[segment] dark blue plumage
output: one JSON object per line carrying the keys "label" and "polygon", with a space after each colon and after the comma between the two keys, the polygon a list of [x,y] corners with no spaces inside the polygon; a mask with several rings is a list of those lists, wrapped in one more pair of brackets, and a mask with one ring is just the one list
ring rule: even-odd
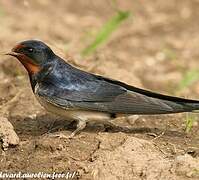
{"label": "dark blue plumage", "polygon": [[68,102],[74,106],[78,108],[112,113],[135,114],[157,114],[172,113],[196,110],[199,108],[199,103],[198,101],[174,97],[159,94],[137,88],[118,81],[91,74],[81,70],[75,68],[68,64],[62,59],[55,55],[52,60],[48,60],[47,64],[43,64],[43,69],[35,76],[37,76],[36,80],[39,84],[40,90],[39,88],[38,94],[43,97],[52,99],[53,98],[55,102],[61,106],[65,106],[69,104]]}

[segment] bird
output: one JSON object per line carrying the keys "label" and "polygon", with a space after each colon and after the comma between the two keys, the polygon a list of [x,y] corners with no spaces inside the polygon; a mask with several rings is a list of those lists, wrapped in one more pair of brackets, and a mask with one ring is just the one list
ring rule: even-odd
{"label": "bird", "polygon": [[166,95],[135,87],[127,84],[123,82],[87,72],[72,66],[63,59],[54,53],[52,49],[45,43],[39,40],[26,40],[16,44],[9,53],[5,54],[17,58],[25,68],[27,70],[32,90],[36,98],[43,107],[48,111],[66,118],[74,120],[77,122],[77,128],[71,133],[70,138],[74,137],[78,133],[86,127],[87,122],[94,120],[96,121],[109,122],[119,115],[127,116],[130,115],[146,115],[167,114],[187,112],[196,112],[199,108],[199,101],[197,100],[188,99]]}

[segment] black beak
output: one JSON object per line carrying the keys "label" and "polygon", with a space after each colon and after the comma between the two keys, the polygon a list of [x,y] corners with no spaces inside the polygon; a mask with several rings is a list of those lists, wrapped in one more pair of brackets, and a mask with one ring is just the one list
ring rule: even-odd
{"label": "black beak", "polygon": [[10,52],[3,55],[9,55],[15,57],[16,57],[20,54],[15,52],[14,52]]}
{"label": "black beak", "polygon": [[3,55],[9,55],[15,57],[17,57],[21,54],[17,52],[20,51],[18,50],[22,48],[26,46],[19,44],[17,45],[13,48],[12,48],[11,52],[10,52]]}

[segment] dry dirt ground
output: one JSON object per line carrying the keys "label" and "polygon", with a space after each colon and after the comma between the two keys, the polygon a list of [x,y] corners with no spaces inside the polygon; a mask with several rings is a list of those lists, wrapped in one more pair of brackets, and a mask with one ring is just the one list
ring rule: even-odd
{"label": "dry dirt ground", "polygon": [[[115,8],[110,0],[79,0],[75,1],[67,0],[30,0],[25,1],[11,0],[0,0],[0,53],[7,52],[19,41],[32,38],[41,39],[50,45],[54,51],[76,66],[82,69],[126,82],[132,85],[167,94],[191,98],[199,98],[199,80],[181,91],[177,91],[179,84],[185,73],[193,69],[197,71],[199,64],[199,0],[166,0],[118,1],[117,5],[120,9],[132,11],[132,15],[113,35],[110,40],[95,53],[83,59],[80,55],[81,50],[92,41],[97,31],[109,18],[115,14]],[[152,116],[140,116],[136,121],[132,116],[128,121],[124,118],[119,118],[115,121],[118,125],[131,127],[129,131],[112,127],[106,127],[100,124],[92,123],[79,135],[72,140],[55,138],[50,135],[62,133],[68,136],[74,129],[65,119],[48,114],[36,101],[31,91],[26,72],[13,57],[0,56],[0,135],[2,139],[0,154],[0,171],[19,172],[55,172],[78,171],[80,179],[123,179],[128,180],[153,179],[199,179],[199,125],[197,121],[193,124],[193,128],[189,133],[185,133],[185,121],[187,114]],[[9,144],[18,144],[17,135],[13,131],[13,126],[20,140],[19,145],[6,148]],[[7,119],[11,124],[6,125]],[[10,137],[5,138],[5,134]]]}

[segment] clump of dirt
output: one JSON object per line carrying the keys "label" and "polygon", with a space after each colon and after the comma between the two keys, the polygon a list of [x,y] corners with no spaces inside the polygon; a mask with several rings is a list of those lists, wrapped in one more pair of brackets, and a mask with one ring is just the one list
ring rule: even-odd
{"label": "clump of dirt", "polygon": [[[18,61],[11,57],[0,56],[0,118],[0,131],[3,135],[3,146],[13,144],[18,146],[12,146],[5,151],[1,147],[0,154],[0,172],[56,172],[77,171],[81,179],[178,179],[183,180],[198,179],[199,165],[199,124],[196,120],[190,132],[185,133],[185,122],[187,114],[144,116],[125,118],[116,118],[115,123],[129,128],[127,132],[124,128],[109,127],[91,122],[86,129],[72,140],[55,138],[51,135],[62,133],[68,136],[75,128],[70,125],[70,121],[47,113],[36,100],[30,87],[27,74]],[[125,82],[132,85],[162,93],[197,99],[199,92],[199,81],[195,81],[189,86],[179,91],[179,85],[187,72],[197,71],[199,55],[198,47],[199,41],[199,24],[195,21],[199,14],[199,5],[198,0],[165,0],[153,1],[143,0],[141,4],[139,1],[118,1],[118,7],[131,12],[134,15],[121,25],[108,42],[98,49],[98,51],[88,57],[81,57],[80,52],[93,40],[96,33],[99,29],[109,18],[115,14],[115,6],[104,0],[80,0],[75,3],[69,0],[49,1],[42,1],[38,0],[32,1],[11,1],[1,0],[0,5],[0,54],[7,52],[19,41],[27,39],[39,39],[46,42],[58,55],[82,69]],[[16,133],[20,140],[19,145]],[[199,115],[195,114],[197,121]]]}
{"label": "clump of dirt", "polygon": [[131,180],[132,179],[144,179],[142,178],[151,179],[180,179],[183,177],[178,177],[178,175],[184,175],[188,177],[196,178],[199,176],[198,171],[199,163],[198,158],[196,159],[191,156],[186,154],[178,156],[174,159],[166,157],[164,153],[152,142],[132,137],[125,137],[127,136],[121,133],[119,137],[116,135],[112,135],[103,133],[100,137],[100,142],[99,151],[96,152],[95,155],[96,160],[92,163],[91,162],[90,168],[92,168],[92,174],[94,179],[116,179],[120,177]]}
{"label": "clump of dirt", "polygon": [[176,157],[175,163],[176,167],[176,174],[183,177],[183,175],[187,177],[193,178],[196,177],[194,178],[199,178],[199,158],[197,157],[198,158],[194,158],[190,155],[186,154],[185,155],[181,155]]}
{"label": "clump of dirt", "polygon": [[0,141],[1,139],[3,143],[2,146],[5,151],[10,145],[11,145],[15,146],[19,144],[19,138],[14,130],[14,128],[10,122],[9,122],[7,118],[3,117],[0,117]]}
{"label": "clump of dirt", "polygon": [[[176,177],[175,173],[172,170],[172,162],[168,159],[163,156],[165,155],[161,153],[154,144],[148,141],[132,137],[126,137],[124,134],[121,142],[116,146],[109,149],[104,147],[109,146],[115,141],[116,141],[114,136],[109,134],[104,134],[100,137],[102,142],[108,138],[109,140],[108,142],[104,142],[102,147],[100,146],[100,150],[96,153],[97,159],[92,165],[93,170],[92,173],[95,179],[117,179],[117,177],[122,177],[129,180],[134,179],[140,179],[144,178],[151,179],[175,179]],[[121,136],[120,139],[121,141]]]}

